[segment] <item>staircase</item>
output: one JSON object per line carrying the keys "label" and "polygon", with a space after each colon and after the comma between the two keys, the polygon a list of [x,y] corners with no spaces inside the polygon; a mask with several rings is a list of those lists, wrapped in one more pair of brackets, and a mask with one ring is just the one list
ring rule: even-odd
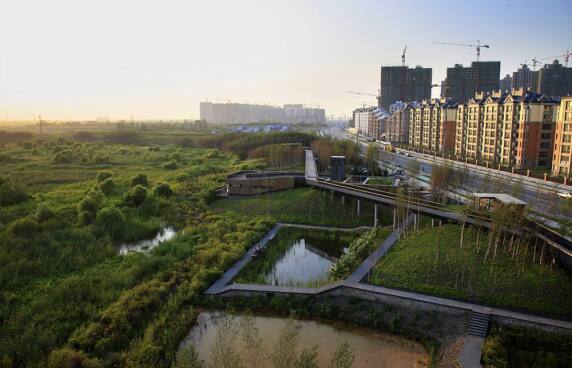
{"label": "staircase", "polygon": [[467,333],[471,335],[480,337],[484,338],[487,336],[489,323],[490,315],[476,312],[473,311],[470,317],[467,328]]}

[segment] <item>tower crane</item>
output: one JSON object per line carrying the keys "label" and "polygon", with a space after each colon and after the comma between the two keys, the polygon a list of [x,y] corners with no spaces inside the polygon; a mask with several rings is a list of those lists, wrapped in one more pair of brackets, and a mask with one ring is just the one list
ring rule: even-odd
{"label": "tower crane", "polygon": [[402,66],[405,66],[406,61],[405,63],[406,58],[405,60],[406,55],[407,45],[405,45],[405,46],[402,53],[401,57],[402,61]]}
{"label": "tower crane", "polygon": [[571,53],[568,49],[565,54],[549,57],[543,58],[539,60],[543,60],[554,59],[564,58],[564,64],[567,68]]}
{"label": "tower crane", "polygon": [[352,91],[347,91],[345,92],[349,94],[361,95],[377,97],[379,96],[376,94],[367,93]]}
{"label": "tower crane", "polygon": [[458,43],[440,42],[433,42],[433,44],[439,44],[448,45],[461,46],[474,48],[476,49],[477,57],[477,61],[479,61],[480,57],[481,48],[489,48],[491,47],[487,44],[482,45],[480,40],[477,40],[477,44],[462,44]]}

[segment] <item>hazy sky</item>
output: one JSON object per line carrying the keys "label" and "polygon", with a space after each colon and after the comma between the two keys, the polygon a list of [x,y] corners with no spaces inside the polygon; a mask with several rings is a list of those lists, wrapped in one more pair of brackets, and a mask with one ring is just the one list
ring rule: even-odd
{"label": "hazy sky", "polygon": [[377,93],[380,65],[399,64],[402,47],[407,44],[407,64],[433,67],[433,83],[439,83],[444,78],[446,67],[458,63],[468,64],[476,57],[473,48],[435,45],[431,41],[472,43],[479,39],[492,46],[482,51],[481,60],[501,60],[501,75],[514,71],[525,60],[562,54],[568,48],[572,49],[572,1],[505,0],[359,1],[272,1],[218,1],[36,0],[0,0],[0,119],[29,119],[40,114],[46,119],[92,119],[97,117],[124,118],[199,118],[199,101],[210,100],[275,104],[300,103],[324,107],[328,115],[348,113],[363,102],[373,102],[373,98],[345,94],[347,90]]}

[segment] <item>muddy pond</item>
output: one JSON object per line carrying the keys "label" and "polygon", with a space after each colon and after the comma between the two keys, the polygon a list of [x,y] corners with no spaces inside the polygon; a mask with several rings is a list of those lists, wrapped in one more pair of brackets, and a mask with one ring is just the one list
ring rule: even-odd
{"label": "muddy pond", "polygon": [[[427,367],[430,360],[425,349],[417,343],[392,335],[380,333],[365,329],[349,327],[345,325],[331,324],[309,320],[296,320],[299,330],[298,354],[302,349],[317,346],[317,359],[320,367],[327,367],[333,354],[342,342],[347,341],[353,350],[355,357],[352,368],[378,367],[399,368]],[[209,366],[211,359],[211,351],[217,340],[217,334],[222,325],[228,327],[225,321],[231,319],[235,325],[239,325],[244,315],[225,312],[211,311],[205,311],[200,313],[196,324],[181,344],[180,349],[192,344],[205,368]],[[254,316],[255,325],[263,342],[263,347],[260,352],[266,360],[265,366],[272,367],[270,356],[278,339],[280,332],[286,323],[288,319],[279,317]],[[233,343],[233,349],[240,354],[245,350],[241,344],[242,339],[239,331]]]}

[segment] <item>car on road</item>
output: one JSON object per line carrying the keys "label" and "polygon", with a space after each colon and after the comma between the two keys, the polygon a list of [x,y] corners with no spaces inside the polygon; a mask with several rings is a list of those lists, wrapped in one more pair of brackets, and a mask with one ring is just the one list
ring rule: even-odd
{"label": "car on road", "polygon": [[412,156],[410,153],[406,153],[405,156],[408,157],[412,157]]}
{"label": "car on road", "polygon": [[558,192],[557,195],[562,198],[569,199],[571,199],[572,197],[572,193],[568,192]]}

